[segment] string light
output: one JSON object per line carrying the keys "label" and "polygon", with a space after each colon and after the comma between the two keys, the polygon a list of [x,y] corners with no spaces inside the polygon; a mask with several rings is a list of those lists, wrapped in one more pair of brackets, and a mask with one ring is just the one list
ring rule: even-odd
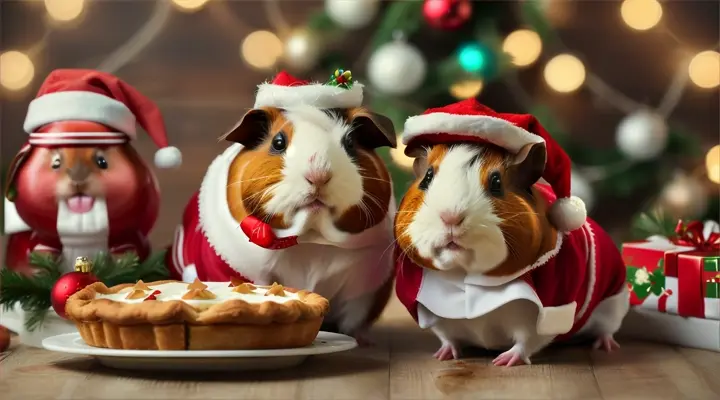
{"label": "string light", "polygon": [[561,93],[568,93],[577,90],[584,82],[586,75],[585,67],[581,61],[576,57],[569,54],[561,54],[550,60],[545,67],[544,72],[544,77],[548,85],[554,90]]}
{"label": "string light", "polygon": [[82,14],[86,0],[44,0],[44,4],[49,17],[56,21],[65,22],[74,20]]}
{"label": "string light", "polygon": [[478,43],[467,43],[460,48],[458,52],[458,61],[461,67],[466,71],[470,73],[480,73],[487,67],[488,55],[487,50],[483,46]]}
{"label": "string light", "polygon": [[688,68],[689,77],[692,82],[699,87],[708,89],[720,86],[720,53],[713,51],[703,51],[696,55],[691,61]]}
{"label": "string light", "polygon": [[283,43],[275,34],[269,31],[260,30],[251,33],[244,39],[241,45],[241,55],[246,62],[253,67],[260,69],[266,69],[274,66],[282,55],[283,51]]}
{"label": "string light", "polygon": [[209,0],[172,0],[173,3],[180,9],[184,11],[193,12],[198,10],[202,8]]}
{"label": "string light", "polygon": [[401,138],[402,134],[397,134],[397,147],[390,150],[390,154],[395,164],[396,164],[403,169],[408,171],[412,171],[414,159],[405,155],[404,153],[406,146],[402,142]]}
{"label": "string light", "polygon": [[715,183],[720,184],[720,145],[716,145],[707,152],[706,158],[706,166],[708,178]]}
{"label": "string light", "polygon": [[627,25],[633,29],[643,31],[651,28],[658,24],[662,16],[663,12],[661,4],[656,0],[625,0],[622,4],[620,9],[622,18]]}
{"label": "string light", "polygon": [[480,93],[483,87],[483,81],[478,79],[472,79],[470,80],[466,80],[454,83],[449,90],[450,94],[457,99],[461,100],[470,98],[475,97]]}
{"label": "string light", "polygon": [[540,36],[535,32],[530,30],[523,29],[512,32],[508,35],[504,41],[502,47],[503,51],[512,57],[512,63],[517,66],[528,66],[534,63],[540,55],[542,50],[542,42]]}
{"label": "string light", "polygon": [[26,54],[16,51],[9,51],[0,55],[0,84],[7,89],[13,91],[21,90],[30,84],[33,80],[35,71],[33,63]]}

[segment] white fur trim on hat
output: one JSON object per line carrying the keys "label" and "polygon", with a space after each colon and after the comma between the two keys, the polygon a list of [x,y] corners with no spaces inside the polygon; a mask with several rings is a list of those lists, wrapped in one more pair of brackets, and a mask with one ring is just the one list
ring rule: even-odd
{"label": "white fur trim on hat", "polygon": [[586,223],[587,215],[585,204],[579,197],[571,196],[571,197],[558,199],[554,202],[549,211],[549,218],[551,223],[559,230],[565,232],[572,231],[581,227]]}
{"label": "white fur trim on hat", "polygon": [[363,97],[363,85],[359,83],[354,83],[350,89],[317,83],[297,86],[282,86],[269,83],[259,84],[254,108],[265,107],[276,107],[281,108],[300,105],[307,105],[318,108],[343,108],[358,107],[362,105]]}
{"label": "white fur trim on hat", "polygon": [[532,143],[544,143],[543,138],[500,118],[488,116],[468,115],[460,115],[445,113],[432,113],[410,117],[406,120],[403,131],[402,142],[407,145],[410,141],[421,135],[444,133],[453,133],[479,137],[503,148],[515,154],[526,145]]}
{"label": "white fur trim on hat", "polygon": [[154,164],[159,168],[174,168],[180,166],[182,163],[182,155],[179,149],[173,146],[169,146],[160,149],[155,153],[154,158]]}
{"label": "white fur trim on hat", "polygon": [[46,94],[35,99],[29,105],[23,128],[27,133],[31,133],[36,129],[44,125],[55,122],[71,120],[90,121],[100,123],[116,129],[132,138],[136,136],[136,118],[128,107],[121,102],[104,95],[91,92],[77,91],[66,91]]}

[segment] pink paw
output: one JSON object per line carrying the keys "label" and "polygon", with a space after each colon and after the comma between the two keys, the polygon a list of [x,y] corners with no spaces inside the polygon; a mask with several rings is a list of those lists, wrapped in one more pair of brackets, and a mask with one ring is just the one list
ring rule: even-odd
{"label": "pink paw", "polygon": [[511,349],[501,354],[492,361],[495,366],[504,366],[509,367],[517,365],[521,365],[530,364],[530,360],[523,353],[522,349],[517,346],[513,346]]}
{"label": "pink paw", "polygon": [[607,352],[611,352],[620,348],[620,346],[615,340],[612,334],[605,334],[607,335],[602,335],[595,341],[593,345],[593,349],[602,349]]}
{"label": "pink paw", "polygon": [[459,351],[451,344],[443,344],[434,355],[435,358],[441,361],[444,361],[454,359],[459,359]]}

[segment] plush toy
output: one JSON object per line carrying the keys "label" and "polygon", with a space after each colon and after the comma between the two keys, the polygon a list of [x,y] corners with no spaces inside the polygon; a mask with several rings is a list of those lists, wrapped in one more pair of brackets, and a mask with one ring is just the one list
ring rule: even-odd
{"label": "plush toy", "polygon": [[181,163],[181,154],[177,148],[168,146],[163,118],[155,105],[135,89],[115,76],[98,71],[65,69],[53,71],[43,83],[36,98],[30,103],[24,125],[29,140],[11,163],[6,183],[5,218],[5,233],[9,235],[5,265],[12,269],[28,269],[29,254],[34,251],[55,253],[63,256],[65,273],[72,271],[74,261],[80,256],[92,257],[100,252],[116,254],[136,252],[141,260],[148,256],[151,249],[146,237],[156,221],[159,210],[159,190],[153,173],[129,142],[136,137],[136,122],[144,128],[160,150],[154,155],[157,167],[174,167]]}
{"label": "plush toy", "polygon": [[197,277],[203,281],[226,281],[233,277],[264,285],[277,282],[290,287],[311,290],[331,300],[331,312],[326,319],[337,329],[363,340],[365,331],[383,309],[392,291],[392,225],[395,209],[390,176],[375,148],[396,145],[394,129],[390,120],[361,107],[363,96],[362,85],[352,81],[350,71],[337,71],[326,84],[301,81],[282,71],[272,82],[260,84],[254,106],[225,137],[232,145],[211,163],[197,193],[190,200],[167,260],[177,277],[189,282]]}
{"label": "plush toy", "polygon": [[[551,342],[582,334],[595,336],[595,345],[609,351],[618,347],[613,338],[627,312],[629,294],[625,284],[625,268],[619,252],[609,236],[592,220],[587,218],[583,202],[570,194],[570,159],[532,115],[499,114],[471,99],[444,107],[432,109],[406,120],[403,136],[407,154],[413,157],[417,179],[402,200],[395,222],[397,273],[396,291],[399,298],[422,328],[430,328],[442,342],[436,356],[440,361],[458,357],[461,346],[474,346],[505,351],[493,361],[495,365],[529,364],[531,356]],[[551,185],[537,183],[542,178]]]}

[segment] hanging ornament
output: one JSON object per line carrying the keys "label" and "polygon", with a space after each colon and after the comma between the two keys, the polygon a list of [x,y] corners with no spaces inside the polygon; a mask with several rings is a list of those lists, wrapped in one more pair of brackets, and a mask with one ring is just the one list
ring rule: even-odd
{"label": "hanging ornament", "polygon": [[343,28],[351,30],[365,27],[372,21],[377,14],[379,7],[379,0],[325,0],[325,10],[327,14],[334,23]]}
{"label": "hanging ornament", "polygon": [[406,42],[400,33],[396,33],[393,41],[383,45],[374,52],[369,59],[367,72],[369,81],[377,90],[390,95],[406,95],[414,92],[420,87],[425,79],[427,71],[427,62],[421,52],[414,46]]}
{"label": "hanging ornament", "polygon": [[470,0],[425,0],[423,7],[423,14],[427,23],[435,28],[443,30],[454,30],[459,28],[469,20],[472,14],[472,4]]}
{"label": "hanging ornament", "polygon": [[457,52],[458,62],[462,69],[470,74],[486,76],[493,65],[492,52],[486,47],[480,43],[474,42],[470,42],[460,46]]}
{"label": "hanging ornament", "polygon": [[293,32],[285,41],[284,46],[283,61],[287,67],[295,72],[305,72],[316,66],[319,61],[321,53],[321,41],[317,36],[308,30],[300,29]]}
{"label": "hanging ornament", "polygon": [[702,183],[690,176],[682,172],[678,172],[662,191],[660,197],[660,205],[671,216],[677,218],[684,218],[691,219],[700,217],[707,211],[708,203],[708,196],[705,188]]}
{"label": "hanging ornament", "polygon": [[618,126],[616,134],[616,142],[621,152],[630,159],[638,161],[643,161],[655,158],[663,152],[666,146],[668,138],[668,128],[666,122],[662,116],[650,110],[639,110],[625,117]]}
{"label": "hanging ornament", "polygon": [[580,198],[585,204],[586,209],[588,212],[591,211],[594,205],[595,197],[593,189],[590,183],[586,179],[583,175],[574,171],[571,171],[571,194]]}
{"label": "hanging ornament", "polygon": [[51,300],[52,306],[56,313],[62,318],[66,318],[65,306],[68,298],[72,295],[89,285],[99,281],[91,272],[92,264],[86,257],[77,257],[75,264],[75,271],[62,275],[55,283],[51,291]]}

